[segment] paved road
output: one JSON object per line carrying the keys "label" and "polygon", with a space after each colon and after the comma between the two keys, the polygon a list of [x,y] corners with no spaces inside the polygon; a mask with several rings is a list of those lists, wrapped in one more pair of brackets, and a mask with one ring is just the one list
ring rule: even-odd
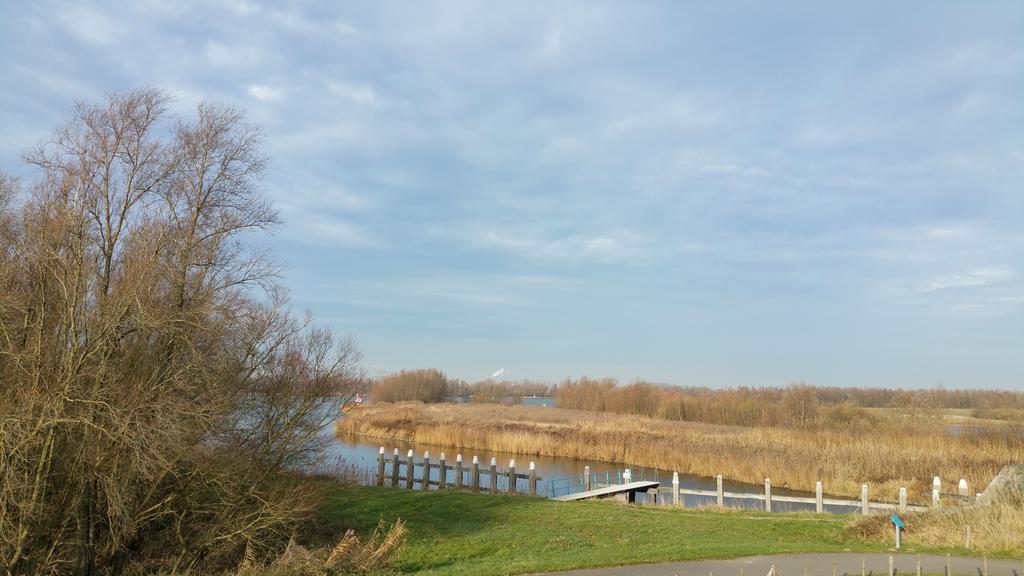
{"label": "paved road", "polygon": [[[740,576],[766,576],[773,564],[779,576],[804,576],[806,568],[806,576],[861,576],[863,560],[865,573],[869,576],[888,576],[889,554],[872,554],[840,553],[836,554],[811,554],[747,557],[729,560],[711,560],[590,569],[547,574],[538,576],[639,576]],[[984,559],[954,556],[950,560],[951,574],[960,575],[985,576]],[[987,564],[988,576],[1023,576],[1024,563],[1020,560],[1000,560],[988,559]],[[928,574],[945,574],[947,560],[945,556],[931,555],[921,555],[922,572]],[[895,571],[898,575],[914,576],[918,555],[900,554],[893,556]]]}

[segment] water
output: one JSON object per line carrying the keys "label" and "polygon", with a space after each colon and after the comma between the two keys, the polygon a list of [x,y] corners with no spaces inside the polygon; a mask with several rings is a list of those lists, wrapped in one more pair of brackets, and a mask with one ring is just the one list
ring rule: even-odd
{"label": "water", "polygon": [[[660,481],[662,488],[671,487],[672,472],[618,463],[560,457],[518,455],[493,451],[467,449],[462,451],[464,467],[467,471],[475,455],[479,458],[481,473],[481,485],[485,487],[490,483],[488,472],[491,458],[496,458],[498,471],[506,470],[510,460],[515,459],[517,473],[526,473],[530,462],[534,461],[539,478],[538,493],[547,497],[582,491],[584,469],[587,465],[599,484],[619,483],[623,469],[630,468],[633,481],[646,480]],[[454,466],[458,448],[424,444],[416,444],[395,440],[381,440],[353,435],[343,435],[335,438],[330,447],[328,456],[331,461],[342,460],[357,471],[367,480],[374,478],[377,472],[379,450],[383,445],[386,456],[386,475],[390,477],[392,452],[397,448],[403,461],[408,452],[411,448],[418,463],[426,450],[430,452],[431,463],[436,463],[444,452],[447,466]],[[685,489],[716,490],[716,479],[690,475],[679,475],[680,487]],[[763,494],[763,485],[727,481],[722,484],[725,492]],[[773,502],[773,511],[814,511],[814,504]],[[752,499],[738,499],[726,498],[726,506],[740,508],[763,509],[764,502]],[[714,506],[716,498],[692,495],[683,495],[685,507]],[[779,496],[815,497],[813,493],[772,486],[772,495]],[[827,512],[845,513],[855,511],[857,506],[825,506]],[[499,474],[498,483],[499,490],[508,490],[507,476]],[[526,481],[521,479],[517,483],[517,490],[523,492],[527,489]],[[660,498],[671,503],[671,495],[661,493]],[[432,469],[431,480],[437,480],[439,471]],[[454,472],[448,471],[448,481],[454,483]],[[638,494],[638,501],[644,501],[644,494]],[[404,466],[399,473],[404,479]]]}

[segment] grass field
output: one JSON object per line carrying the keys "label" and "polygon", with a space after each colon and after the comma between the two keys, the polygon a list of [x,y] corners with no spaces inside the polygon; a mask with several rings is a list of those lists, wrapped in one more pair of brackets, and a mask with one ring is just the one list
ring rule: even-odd
{"label": "grass field", "polygon": [[406,543],[390,568],[399,573],[430,575],[502,575],[590,567],[793,552],[883,551],[885,545],[844,538],[848,518],[829,515],[768,514],[736,511],[688,510],[623,505],[605,501],[557,503],[535,498],[432,491],[425,492],[379,488],[338,488],[331,490],[317,516],[318,528],[326,533],[336,533],[351,527],[362,533],[370,532],[382,517],[389,522],[401,517],[409,529]]}

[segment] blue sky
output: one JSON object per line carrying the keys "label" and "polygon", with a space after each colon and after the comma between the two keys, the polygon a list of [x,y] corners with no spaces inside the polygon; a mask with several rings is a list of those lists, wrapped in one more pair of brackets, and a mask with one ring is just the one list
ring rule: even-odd
{"label": "blue sky", "polygon": [[144,2],[5,2],[0,19],[0,170],[25,174],[18,155],[61,122],[75,99],[100,100],[106,92],[154,85],[170,92],[183,115],[204,99],[235,104],[264,129],[271,162],[264,183],[286,222],[269,243],[286,269],[294,305],[360,341],[369,374],[427,365],[472,381],[505,367],[509,377],[548,380],[584,375],[710,386],[813,384],[917,387],[1020,387],[1024,382],[1024,10],[1022,2],[506,2]]}

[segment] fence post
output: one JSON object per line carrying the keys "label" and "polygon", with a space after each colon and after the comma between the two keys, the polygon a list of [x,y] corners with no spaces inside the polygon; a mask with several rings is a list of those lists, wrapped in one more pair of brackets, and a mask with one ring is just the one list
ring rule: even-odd
{"label": "fence post", "polygon": [[515,494],[517,481],[516,476],[516,469],[515,460],[511,459],[509,463],[508,477],[508,481],[509,485],[508,492],[511,494]]}
{"label": "fence post", "polygon": [[438,482],[439,490],[444,490],[447,486],[447,479],[446,456],[444,452],[441,452],[439,462],[439,477]]}
{"label": "fence post", "polygon": [[490,464],[490,492],[493,494],[497,493],[497,475],[496,458],[492,456]]}
{"label": "fence post", "polygon": [[463,459],[461,453],[457,453],[455,468],[455,490],[461,490],[463,486]]}
{"label": "fence post", "polygon": [[537,479],[535,462],[531,461],[529,467],[528,492],[530,496],[537,496]]}
{"label": "fence post", "polygon": [[479,461],[478,456],[474,456],[471,467],[471,475],[472,489],[474,493],[480,493],[480,482]]}
{"label": "fence post", "polygon": [[423,476],[421,489],[425,491],[429,489],[430,463],[430,456],[429,451],[425,451],[423,458]]}
{"label": "fence post", "polygon": [[391,475],[391,487],[399,487],[399,467],[400,463],[399,458],[399,449],[395,447],[393,454],[392,468]]}
{"label": "fence post", "polygon": [[680,489],[680,485],[678,472],[673,472],[672,483],[673,504],[678,507],[683,507],[683,502],[681,496]]}
{"label": "fence post", "polygon": [[590,467],[585,465],[584,470],[584,491],[590,491],[592,488],[591,476],[590,471]]}
{"label": "fence post", "polygon": [[960,497],[960,505],[969,505],[968,498],[969,493],[968,484],[966,479],[960,479],[958,486],[958,493]]}
{"label": "fence post", "polygon": [[770,479],[766,478],[764,483],[765,489],[764,495],[765,497],[765,509],[768,513],[772,511],[771,490],[771,483]]}
{"label": "fence post", "polygon": [[383,486],[384,482],[385,470],[385,450],[383,446],[381,446],[379,451],[378,458],[378,467],[376,483],[377,486]]}
{"label": "fence post", "polygon": [[868,484],[862,484],[861,489],[861,511],[862,515],[866,516],[870,514],[869,507]]}
{"label": "fence post", "polygon": [[717,475],[716,478],[716,502],[719,507],[724,507],[724,495],[723,478],[721,475]]}
{"label": "fence post", "polygon": [[936,509],[941,508],[941,498],[940,493],[941,485],[941,481],[939,477],[935,476],[933,480],[932,495],[932,507]]}
{"label": "fence post", "polygon": [[907,489],[904,487],[900,487],[899,491],[898,502],[898,513],[905,513],[907,508]]}
{"label": "fence post", "polygon": [[407,463],[406,480],[408,489],[414,489],[414,470],[415,466],[414,461],[414,453],[412,449],[409,449],[407,455]]}

